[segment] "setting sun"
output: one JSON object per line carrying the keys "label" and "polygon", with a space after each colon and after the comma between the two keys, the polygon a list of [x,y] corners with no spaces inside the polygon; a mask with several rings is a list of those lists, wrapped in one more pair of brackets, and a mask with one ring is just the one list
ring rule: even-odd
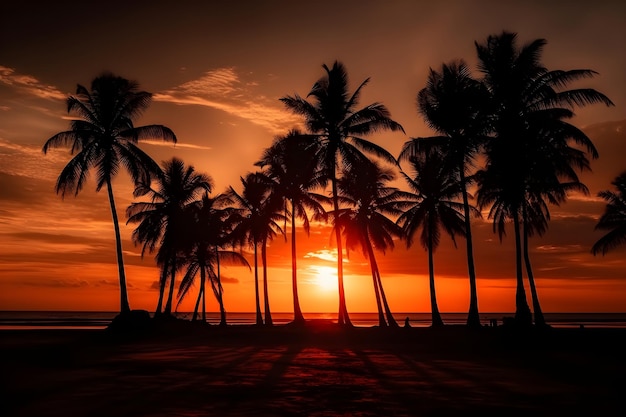
{"label": "setting sun", "polygon": [[312,274],[312,283],[316,285],[319,289],[327,291],[332,291],[337,289],[337,275],[336,268],[328,266],[323,266],[313,265],[308,267]]}

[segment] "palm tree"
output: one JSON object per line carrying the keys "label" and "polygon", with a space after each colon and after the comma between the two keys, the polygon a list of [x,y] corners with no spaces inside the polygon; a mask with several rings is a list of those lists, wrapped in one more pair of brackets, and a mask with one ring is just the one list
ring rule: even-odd
{"label": "palm tree", "polygon": [[[147,196],[150,201],[134,202],[127,208],[128,223],[139,224],[133,233],[133,240],[138,244],[143,243],[142,256],[147,249],[151,253],[158,245],[157,262],[162,268],[160,283],[159,298],[155,314],[171,315],[176,273],[183,266],[179,260],[183,255],[183,246],[191,229],[185,220],[188,206],[198,200],[203,193],[212,191],[212,180],[209,176],[196,172],[193,166],[185,166],[183,161],[175,157],[163,163],[163,170],[155,177],[156,189],[150,183],[139,183],[135,190],[135,197]],[[169,285],[168,295],[163,311],[161,311],[166,284],[169,278]]]}
{"label": "palm tree", "polygon": [[[314,99],[313,104],[298,95],[284,97],[280,99],[288,109],[304,117],[307,129],[313,135],[318,143],[316,159],[326,178],[331,181],[333,206],[335,213],[339,210],[336,169],[338,164],[348,167],[362,158],[362,150],[395,163],[395,158],[383,148],[363,138],[363,136],[380,130],[403,131],[402,126],[391,119],[390,114],[386,107],[380,103],[374,103],[357,110],[361,89],[369,82],[369,78],[362,82],[351,96],[348,91],[348,76],[344,65],[336,61],[331,68],[323,64],[326,74],[315,83],[308,95]],[[335,228],[335,235],[338,257],[338,281],[339,303],[338,320],[339,324],[351,325],[346,306],[343,277],[343,253],[340,228]]]}
{"label": "palm tree", "polygon": [[474,167],[474,161],[485,139],[486,121],[486,91],[482,84],[471,77],[471,73],[464,60],[442,65],[440,71],[430,70],[426,87],[419,91],[417,98],[418,109],[429,127],[440,135],[428,138],[414,139],[406,142],[398,160],[407,160],[414,155],[418,155],[427,143],[439,149],[450,169],[458,175],[464,211],[467,262],[470,287],[470,299],[467,326],[480,327],[480,322],[470,217],[470,207],[467,189],[470,184],[468,177]]}
{"label": "palm tree", "polygon": [[384,253],[388,248],[394,249],[394,237],[401,237],[401,228],[392,220],[388,216],[398,217],[402,212],[400,199],[406,195],[396,188],[388,187],[387,183],[395,179],[394,171],[385,169],[375,162],[366,161],[362,164],[352,166],[350,171],[345,173],[338,182],[338,189],[341,201],[349,207],[340,209],[338,213],[331,213],[335,221],[334,228],[341,228],[346,236],[346,246],[348,250],[356,247],[360,247],[365,257],[369,260],[379,316],[379,325],[384,328],[388,324],[394,327],[398,326],[390,310],[383,288],[378,265],[375,255],[374,248]]}
{"label": "palm tree", "polygon": [[[522,253],[521,225],[525,223],[523,209],[530,190],[529,185],[543,177],[552,183],[556,177],[577,182],[577,178],[572,177],[572,164],[578,164],[587,158],[572,158],[572,147],[563,145],[570,141],[584,147],[594,158],[598,155],[590,140],[584,134],[564,120],[573,117],[573,107],[596,103],[613,104],[606,96],[592,89],[562,90],[572,81],[592,77],[597,73],[591,70],[548,71],[540,62],[541,53],[546,40],[538,39],[518,49],[514,33],[504,32],[497,36],[489,36],[484,44],[476,44],[480,70],[483,74],[483,81],[490,95],[493,138],[486,145],[486,168],[483,174],[479,192],[479,204],[482,208],[492,203],[490,214],[502,237],[505,223],[512,219],[515,236],[516,266],[516,322],[523,325],[532,324],[532,317],[526,298],[522,277]],[[535,162],[547,145],[555,159],[551,164]],[[546,176],[546,166],[553,166],[553,172]]]}
{"label": "palm tree", "polygon": [[239,252],[224,249],[228,242],[230,227],[229,222],[232,210],[227,205],[231,201],[225,194],[219,194],[214,197],[209,197],[208,192],[199,200],[190,205],[186,219],[190,222],[187,246],[185,250],[187,270],[181,282],[177,296],[179,304],[189,292],[192,287],[196,277],[200,271],[200,287],[191,321],[196,321],[200,304],[202,301],[202,322],[206,324],[206,285],[207,277],[220,309],[220,325],[226,325],[226,313],[223,300],[223,289],[221,281],[220,266],[224,262],[246,266],[250,267],[247,261]]}
{"label": "palm tree", "polygon": [[[442,154],[437,149],[428,147],[420,153],[412,155],[408,159],[412,169],[411,177],[403,172],[404,177],[412,191],[414,204],[410,207],[398,218],[397,223],[402,226],[403,233],[409,248],[412,244],[416,233],[421,229],[420,240],[421,245],[428,253],[430,295],[432,319],[432,326],[436,327],[444,325],[438,308],[435,287],[434,268],[434,259],[433,255],[440,242],[441,228],[451,237],[456,247],[455,236],[459,235],[463,236],[466,232],[466,222],[463,215],[465,209],[464,204],[455,201],[462,192],[461,184],[458,180],[458,171],[449,165]],[[476,209],[470,206],[470,212],[475,215],[479,214]]]}
{"label": "palm tree", "polygon": [[127,80],[109,73],[105,73],[92,80],[91,91],[81,85],[77,85],[76,94],[67,98],[67,108],[73,119],[70,123],[70,130],[58,133],[47,140],[42,149],[45,155],[52,148],[69,147],[73,157],[60,173],[56,185],[56,191],[64,197],[67,192],[73,192],[76,196],[83,187],[92,168],[96,170],[96,192],[106,185],[114,227],[120,289],[120,313],[130,312],[127,290],[118,217],[115,205],[112,184],[112,180],[122,167],[126,169],[135,183],[148,177],[150,173],[158,170],[158,165],[136,145],[140,139],[156,138],[176,142],[176,137],[170,129],[161,125],[134,126],[134,122],[148,107],[151,101],[152,94],[140,90],[137,82]]}
{"label": "palm tree", "polygon": [[284,136],[277,138],[271,146],[265,150],[262,157],[255,165],[265,168],[265,172],[274,183],[274,191],[284,199],[286,205],[285,210],[290,210],[291,224],[292,280],[292,286],[294,310],[294,323],[303,324],[304,320],[299,301],[297,281],[296,228],[296,218],[301,219],[303,228],[308,236],[310,229],[308,210],[312,211],[316,219],[324,216],[324,209],[320,202],[325,201],[325,197],[311,191],[323,184],[323,178],[318,171],[315,159],[316,147],[311,137],[303,134],[295,129]]}
{"label": "palm tree", "polygon": [[617,192],[607,190],[599,192],[598,196],[604,199],[607,203],[605,211],[599,220],[595,228],[597,230],[607,230],[608,232],[595,243],[592,248],[592,252],[595,256],[600,253],[603,255],[626,242],[626,171],[616,177],[612,184],[617,188]]}
{"label": "palm tree", "polygon": [[280,222],[286,220],[282,212],[282,199],[277,195],[273,193],[271,179],[261,172],[247,174],[246,178],[241,178],[243,189],[241,196],[231,186],[229,195],[232,199],[243,211],[239,216],[238,222],[233,231],[233,239],[243,244],[245,243],[253,247],[254,253],[255,285],[256,317],[256,325],[263,325],[263,317],[261,313],[258,280],[258,246],[261,245],[261,256],[263,272],[263,281],[265,325],[273,325],[270,309],[267,276],[267,242],[275,237],[277,233],[285,234],[280,226]]}

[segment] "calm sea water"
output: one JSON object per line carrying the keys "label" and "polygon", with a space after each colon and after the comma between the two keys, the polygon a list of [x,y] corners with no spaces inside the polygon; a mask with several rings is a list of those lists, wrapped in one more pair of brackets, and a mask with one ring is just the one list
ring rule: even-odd
{"label": "calm sea water", "polygon": [[[0,330],[13,329],[104,329],[116,315],[116,312],[54,311],[0,311]],[[578,327],[582,324],[586,327],[609,327],[626,328],[626,313],[544,313],[546,321],[554,327]],[[409,318],[412,327],[426,327],[430,325],[430,313],[393,313],[400,326],[404,324],[405,318]],[[376,313],[350,313],[350,318],[355,326],[375,326],[378,321]],[[227,322],[232,325],[255,324],[255,313],[227,313]],[[466,323],[467,313],[442,313],[444,323],[453,325]],[[503,317],[512,317],[514,313],[485,313],[480,315],[483,324],[488,325],[493,318],[501,325]],[[293,313],[273,313],[272,318],[275,324],[285,324],[292,320]],[[336,320],[336,313],[306,313],[305,319],[323,319]],[[208,313],[207,321],[215,324],[219,322],[219,313]],[[181,318],[191,319],[191,313],[176,313]]]}

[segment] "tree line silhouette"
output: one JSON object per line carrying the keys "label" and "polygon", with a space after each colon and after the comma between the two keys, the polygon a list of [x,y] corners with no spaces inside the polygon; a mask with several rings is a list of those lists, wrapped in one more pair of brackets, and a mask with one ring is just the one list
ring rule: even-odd
{"label": "tree line silhouette", "polygon": [[[280,99],[288,110],[303,117],[305,131],[294,129],[275,139],[255,164],[259,169],[241,178],[241,194],[232,187],[215,195],[211,178],[176,157],[159,165],[136,145],[143,139],[156,138],[176,143],[176,135],[164,125],[134,126],[134,121],[148,108],[152,94],[140,90],[138,84],[107,72],[93,79],[90,90],[78,84],[76,94],[67,98],[67,111],[74,116],[69,130],[55,134],[43,146],[44,153],[55,147],[70,148],[72,158],[57,178],[56,193],[79,193],[92,169],[96,174],[96,192],[106,186],[115,230],[120,287],[120,315],[130,314],[119,227],[111,181],[122,168],[128,171],[135,185],[134,197],[144,199],[126,208],[127,222],[136,225],[132,235],[134,243],[142,246],[142,256],[153,252],[160,270],[159,294],[155,317],[169,316],[200,279],[192,318],[206,320],[206,297],[207,285],[220,306],[220,324],[227,324],[221,273],[222,264],[241,264],[254,270],[256,324],[272,325],[267,274],[267,245],[270,240],[286,233],[290,224],[294,323],[305,323],[298,296],[296,221],[309,233],[311,221],[330,221],[337,249],[338,324],[351,325],[345,298],[342,249],[362,251],[370,266],[380,326],[396,326],[383,286],[375,253],[392,249],[398,238],[411,247],[416,237],[428,254],[430,300],[433,326],[444,325],[437,304],[433,255],[443,235],[465,238],[470,295],[467,326],[480,327],[471,221],[485,208],[501,241],[508,227],[514,230],[516,265],[515,323],[525,327],[534,324],[545,326],[529,255],[528,238],[546,232],[550,218],[549,206],[564,203],[570,191],[589,192],[578,176],[599,155],[590,139],[570,122],[574,108],[596,103],[614,105],[607,96],[590,88],[566,89],[571,82],[592,77],[597,73],[589,69],[549,70],[540,62],[545,40],[538,39],[519,47],[516,33],[502,32],[476,44],[479,79],[462,59],[442,64],[440,69],[430,69],[426,86],[417,93],[417,110],[435,135],[408,139],[397,158],[382,147],[365,138],[379,131],[405,131],[381,102],[359,107],[361,91],[370,82],[367,78],[350,94],[347,70],[340,62],[323,66],[324,72],[305,97],[295,94]],[[626,241],[626,172],[614,180],[619,192],[604,191],[598,195],[609,202],[596,228],[610,231],[592,247],[593,254],[604,253]],[[389,186],[398,174],[407,182],[408,191]],[[531,289],[532,313],[524,290],[524,269]],[[241,251],[252,249],[254,264],[251,268]],[[261,308],[259,268],[262,274],[263,312]],[[470,189],[475,191],[476,206],[471,205]],[[177,274],[183,275],[176,290]]]}

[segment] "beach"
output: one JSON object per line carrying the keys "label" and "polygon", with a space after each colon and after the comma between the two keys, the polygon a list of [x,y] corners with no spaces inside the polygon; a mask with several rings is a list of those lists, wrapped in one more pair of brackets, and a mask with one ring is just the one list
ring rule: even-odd
{"label": "beach", "polygon": [[303,327],[284,325],[271,328],[252,326],[208,326],[191,324],[133,335],[119,335],[100,330],[0,330],[1,402],[0,415],[8,416],[417,416],[480,415],[484,416],[589,414],[606,416],[626,414],[626,359],[626,329],[549,329],[545,331],[497,328],[469,329],[462,326],[448,326],[444,328],[340,328],[333,323],[319,322]]}

